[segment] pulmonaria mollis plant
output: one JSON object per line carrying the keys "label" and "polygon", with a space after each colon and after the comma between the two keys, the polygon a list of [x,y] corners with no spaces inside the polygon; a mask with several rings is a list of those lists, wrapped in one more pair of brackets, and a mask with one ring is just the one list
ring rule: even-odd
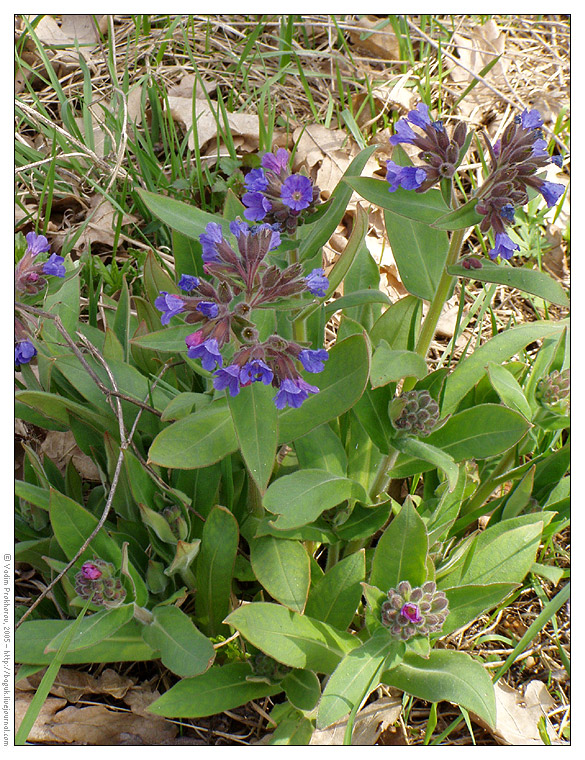
{"label": "pulmonaria mollis plant", "polygon": [[252,221],[260,221],[264,220],[281,225],[286,232],[293,233],[305,215],[314,211],[319,201],[319,188],[315,186],[307,176],[299,173],[292,173],[289,166],[290,156],[287,150],[280,148],[273,153],[266,153],[261,160],[261,168],[251,170],[246,176],[245,183],[247,191],[241,199],[247,208],[243,216]]}
{"label": "pulmonaria mollis plant", "polygon": [[438,591],[434,581],[428,581],[421,587],[412,588],[408,581],[401,581],[396,588],[388,590],[388,600],[381,605],[381,621],[390,631],[393,636],[405,641],[417,636],[441,631],[444,623],[449,613],[447,597],[443,591]]}
{"label": "pulmonaria mollis plant", "polygon": [[[244,387],[257,381],[278,389],[273,402],[280,410],[287,406],[298,408],[309,395],[317,393],[319,388],[307,382],[300,374],[300,366],[308,373],[321,373],[329,353],[323,348],[313,349],[275,334],[260,342],[258,331],[250,318],[253,310],[307,292],[322,298],[329,284],[322,269],[316,267],[306,277],[299,262],[282,269],[268,261],[268,254],[279,246],[281,239],[277,225],[264,224],[253,226],[238,219],[230,223],[229,228],[237,243],[237,252],[225,237],[220,223],[210,222],[200,238],[204,268],[213,281],[182,275],[179,285],[188,291],[190,295],[178,295],[161,292],[154,305],[162,312],[161,322],[167,325],[173,316],[184,313],[187,324],[201,324],[199,329],[186,337],[187,353],[190,359],[199,359],[204,369],[211,372],[215,370],[213,383],[216,390],[226,390],[233,398]],[[237,347],[226,367],[222,351],[227,345]]]}
{"label": "pulmonaria mollis plant", "polygon": [[120,580],[115,574],[114,565],[104,560],[97,558],[84,563],[75,578],[75,590],[82,599],[91,599],[93,603],[108,608],[118,606],[124,601],[126,594]]}

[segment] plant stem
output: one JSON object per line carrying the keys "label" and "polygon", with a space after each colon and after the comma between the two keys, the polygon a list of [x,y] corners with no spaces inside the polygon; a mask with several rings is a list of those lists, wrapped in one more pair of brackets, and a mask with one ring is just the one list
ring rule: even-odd
{"label": "plant stem", "polygon": [[500,484],[494,482],[502,473],[506,471],[514,460],[515,454],[514,446],[500,461],[494,470],[483,484],[481,484],[474,495],[461,510],[461,517],[466,515],[481,507],[493,492]]}
{"label": "plant stem", "polygon": [[[306,326],[304,318],[297,317],[293,322],[293,338],[298,343],[303,343],[307,341],[306,330]],[[291,265],[299,263],[298,248],[294,248],[289,251],[289,264]],[[296,231],[294,237],[291,239],[296,239]]]}
{"label": "plant stem", "polygon": [[388,471],[392,468],[395,463],[399,453],[397,449],[392,449],[388,455],[386,455],[379,465],[375,480],[370,490],[370,498],[374,499],[382,493],[387,487],[391,479],[388,474]]}

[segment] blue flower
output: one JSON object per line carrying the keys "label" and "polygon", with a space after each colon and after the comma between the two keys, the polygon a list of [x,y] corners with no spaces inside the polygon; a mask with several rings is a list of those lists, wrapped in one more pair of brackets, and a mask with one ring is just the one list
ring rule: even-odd
{"label": "blue flower", "polygon": [[560,154],[555,154],[551,156],[551,162],[553,163],[560,168],[562,167],[563,163],[563,156]]}
{"label": "blue flower", "polygon": [[199,284],[199,277],[183,274],[180,279],[178,284],[179,288],[185,291],[189,292],[197,288]]}
{"label": "blue flower", "polygon": [[534,109],[529,111],[526,108],[521,115],[521,122],[522,126],[526,129],[535,129],[539,128],[543,126],[543,121],[541,116],[538,110]]}
{"label": "blue flower", "polygon": [[255,235],[264,230],[269,229],[272,231],[272,236],[269,248],[270,251],[276,249],[281,243],[279,224],[269,224],[251,225],[247,224],[240,219],[236,219],[230,223],[229,227],[232,234],[239,240],[241,236]]}
{"label": "blue flower", "polygon": [[27,246],[28,250],[34,255],[48,251],[50,247],[47,238],[43,235],[39,235],[34,232],[29,232],[26,236]]}
{"label": "blue flower", "polygon": [[188,351],[188,357],[192,359],[200,359],[203,368],[208,371],[214,370],[216,365],[221,368],[223,364],[223,359],[219,349],[217,339],[211,338],[196,346],[189,346]]}
{"label": "blue flower", "polygon": [[240,368],[238,364],[232,364],[225,368],[217,370],[214,376],[213,385],[216,390],[223,390],[227,388],[229,390],[230,396],[234,397],[238,395],[240,388],[239,382]]}
{"label": "blue flower", "polygon": [[431,121],[429,115],[429,109],[427,105],[421,102],[419,102],[414,110],[411,110],[408,114],[408,121],[413,124],[423,129],[431,124]]}
{"label": "blue flower", "polygon": [[310,205],[313,198],[313,187],[309,178],[300,174],[293,174],[286,179],[283,184],[281,194],[281,198],[284,204],[296,211],[300,211],[306,208]]}
{"label": "blue flower", "polygon": [[304,401],[308,398],[309,393],[315,393],[319,392],[319,388],[311,385],[299,377],[296,380],[285,378],[282,382],[279,390],[273,400],[277,408],[283,410],[287,405],[293,408],[299,408]]}
{"label": "blue flower", "polygon": [[513,224],[515,217],[515,210],[513,205],[507,202],[502,208],[500,212],[500,216],[505,220]]}
{"label": "blue flower", "polygon": [[196,310],[205,316],[211,319],[215,319],[218,315],[218,306],[215,302],[211,301],[200,301],[196,306]]}
{"label": "blue flower", "polygon": [[323,268],[315,268],[310,274],[304,278],[307,284],[308,290],[314,295],[320,297],[326,297],[326,292],[329,286],[329,281],[325,275]]}
{"label": "blue flower", "polygon": [[512,258],[515,250],[519,250],[519,245],[515,244],[505,233],[497,233],[495,237],[495,245],[493,249],[489,251],[489,257],[493,260],[500,256],[504,259],[508,260]]}
{"label": "blue flower", "polygon": [[324,370],[324,363],[329,358],[327,350],[323,349],[314,350],[304,349],[299,352],[298,357],[306,371],[312,373],[318,373]]}
{"label": "blue flower", "polygon": [[390,183],[389,192],[394,192],[400,187],[409,190],[414,190],[421,186],[427,177],[425,169],[421,167],[409,166],[401,166],[390,160],[387,163],[387,169],[386,180]]}
{"label": "blue flower", "polygon": [[405,119],[399,119],[395,126],[395,134],[390,137],[390,143],[393,145],[397,145],[400,143],[413,143],[417,139],[417,135],[411,128]]}
{"label": "blue flower", "polygon": [[268,385],[272,382],[274,374],[270,367],[266,363],[259,359],[255,359],[247,363],[241,368],[240,375],[240,382],[244,385],[254,382],[261,381],[263,384]]}
{"label": "blue flower", "polygon": [[248,191],[253,192],[262,192],[267,189],[268,181],[264,173],[263,169],[259,168],[250,171],[245,177],[244,184]]}
{"label": "blue flower", "polygon": [[261,158],[261,166],[277,174],[288,167],[289,155],[288,151],[280,147],[275,154],[271,153],[267,153]]}
{"label": "blue flower", "polygon": [[245,218],[251,221],[261,221],[272,208],[270,201],[260,192],[247,192],[242,197],[242,201],[247,208],[245,209],[244,214]]}
{"label": "blue flower", "polygon": [[550,208],[555,205],[566,189],[561,183],[554,183],[542,180],[539,184],[537,188],[542,195],[546,202],[548,207]]}
{"label": "blue flower", "polygon": [[547,150],[547,144],[546,140],[542,139],[536,139],[532,145],[532,157],[543,158],[550,158]]}
{"label": "blue flower", "polygon": [[219,253],[216,247],[224,241],[221,225],[215,222],[209,222],[206,227],[206,233],[202,233],[199,237],[202,247],[202,258],[205,263],[218,262],[220,261]]}
{"label": "blue flower", "polygon": [[37,354],[37,350],[31,342],[26,339],[15,344],[15,362],[16,366],[28,363]]}
{"label": "blue flower", "polygon": [[165,291],[161,291],[159,297],[156,298],[154,304],[157,309],[162,312],[161,322],[164,326],[169,323],[171,318],[181,313],[184,309],[184,303],[180,296],[169,294]]}
{"label": "blue flower", "polygon": [[53,253],[43,265],[43,269],[42,270],[44,274],[60,277],[64,277],[66,273],[64,265],[63,266],[64,258],[54,253]]}

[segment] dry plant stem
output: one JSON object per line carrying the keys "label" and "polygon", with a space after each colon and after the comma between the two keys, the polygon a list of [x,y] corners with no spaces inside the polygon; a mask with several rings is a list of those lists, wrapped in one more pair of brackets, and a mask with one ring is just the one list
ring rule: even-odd
{"label": "dry plant stem", "polygon": [[[122,393],[117,390],[108,388],[103,383],[85,359],[83,355],[64,327],[59,317],[53,314],[31,306],[16,302],[14,308],[44,319],[49,319],[53,321],[57,329],[89,375],[103,393],[108,397],[113,396],[133,404],[145,411],[147,411],[161,418],[161,412],[141,401]],[[78,333],[81,340],[87,344],[86,338]]]}
{"label": "dry plant stem", "polygon": [[[93,531],[84,542],[75,555],[49,584],[22,616],[14,629],[19,627],[30,614],[73,566],[82,555],[103,526],[108,517],[113,499],[118,486],[121,469],[124,459],[124,453],[130,445],[143,410],[139,409],[129,434],[126,437],[124,426],[120,397],[114,378],[104,359],[100,356],[116,393],[110,394],[116,396],[115,412],[118,420],[121,442],[117,461],[111,483],[109,494],[101,516]],[[153,384],[153,388],[167,368],[166,364]],[[92,346],[96,354],[100,353]]]}

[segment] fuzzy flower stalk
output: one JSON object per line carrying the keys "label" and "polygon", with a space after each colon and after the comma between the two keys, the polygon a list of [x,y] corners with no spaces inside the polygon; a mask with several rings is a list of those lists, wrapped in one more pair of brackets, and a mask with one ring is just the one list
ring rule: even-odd
{"label": "fuzzy flower stalk", "polygon": [[443,591],[437,591],[435,581],[428,581],[421,587],[412,588],[410,583],[405,580],[400,582],[396,588],[392,588],[387,592],[388,599],[381,605],[381,623],[387,627],[392,635],[401,640],[406,641],[416,636],[422,636],[441,631],[444,623],[449,613],[448,600]]}
{"label": "fuzzy flower stalk", "polygon": [[[301,372],[320,373],[329,357],[326,349],[313,349],[299,342],[287,340],[274,333],[262,342],[251,318],[253,309],[276,305],[280,299],[307,294],[324,298],[329,283],[322,269],[315,269],[305,276],[301,264],[295,263],[283,269],[270,262],[267,255],[281,244],[278,228],[271,224],[249,225],[239,219],[229,224],[230,231],[236,242],[236,246],[225,237],[221,225],[211,222],[200,237],[205,271],[211,280],[182,276],[179,285],[190,295],[161,292],[154,305],[162,312],[161,322],[166,325],[176,315],[183,315],[186,323],[198,325],[198,329],[186,337],[188,358],[200,360],[203,369],[213,373],[213,388],[237,396],[243,387],[258,382],[275,387],[274,403],[279,410],[289,406],[297,409],[310,395],[318,393],[319,388],[302,377]],[[225,366],[222,350],[228,343],[237,346],[229,365]]]}

